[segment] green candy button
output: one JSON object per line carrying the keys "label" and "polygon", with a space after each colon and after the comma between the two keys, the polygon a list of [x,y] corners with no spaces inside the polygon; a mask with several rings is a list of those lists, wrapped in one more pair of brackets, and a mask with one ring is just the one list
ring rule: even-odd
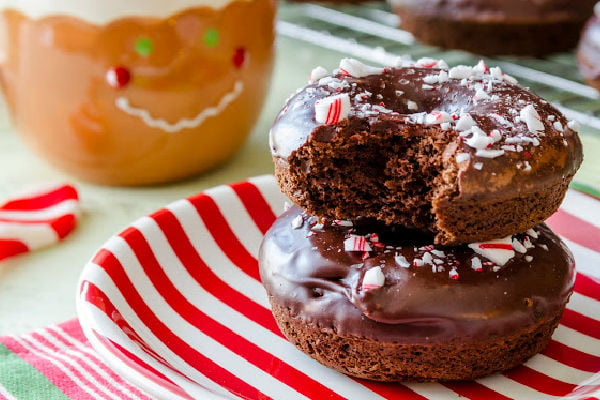
{"label": "green candy button", "polygon": [[217,29],[212,28],[207,30],[204,34],[203,41],[204,39],[204,44],[209,47],[214,47],[218,45],[219,39],[219,33]]}
{"label": "green candy button", "polygon": [[141,56],[148,56],[152,53],[154,46],[152,40],[148,38],[144,37],[137,39],[135,43],[135,51]]}

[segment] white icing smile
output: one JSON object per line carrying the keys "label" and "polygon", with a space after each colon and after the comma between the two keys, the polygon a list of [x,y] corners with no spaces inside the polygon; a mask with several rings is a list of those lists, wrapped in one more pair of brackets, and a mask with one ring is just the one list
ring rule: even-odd
{"label": "white icing smile", "polygon": [[239,80],[235,82],[233,89],[221,98],[216,106],[206,108],[193,118],[183,118],[174,123],[170,123],[164,119],[153,117],[149,111],[141,108],[137,108],[131,105],[126,97],[118,97],[115,102],[115,106],[127,114],[140,118],[147,126],[160,129],[170,133],[174,133],[186,129],[195,128],[201,125],[207,118],[215,116],[219,114],[242,93],[244,86],[243,82]]}

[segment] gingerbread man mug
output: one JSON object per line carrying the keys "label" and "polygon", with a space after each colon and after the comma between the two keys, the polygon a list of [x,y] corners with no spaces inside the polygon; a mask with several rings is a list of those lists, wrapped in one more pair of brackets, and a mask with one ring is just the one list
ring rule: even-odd
{"label": "gingerbread man mug", "polygon": [[270,79],[273,57],[275,0],[72,0],[0,0],[0,81],[14,125],[31,147],[58,168],[87,181],[112,185],[140,185],[174,181],[211,169],[231,157],[243,143],[258,118]]}

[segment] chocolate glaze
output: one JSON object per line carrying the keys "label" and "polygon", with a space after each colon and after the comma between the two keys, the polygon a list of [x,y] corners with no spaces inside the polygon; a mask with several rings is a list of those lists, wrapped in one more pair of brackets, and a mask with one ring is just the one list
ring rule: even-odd
{"label": "chocolate glaze", "polygon": [[[458,187],[454,200],[481,201],[513,198],[519,192],[533,192],[543,190],[574,174],[582,162],[582,148],[577,132],[569,128],[567,119],[553,106],[528,90],[506,80],[471,80],[450,79],[446,82],[428,85],[423,78],[439,74],[440,70],[430,68],[405,67],[401,68],[386,68],[383,73],[357,78],[339,73],[307,86],[291,97],[276,119],[270,133],[271,150],[276,165],[289,165],[297,150],[313,142],[328,142],[337,137],[350,137],[355,134],[377,135],[388,130],[388,126],[411,127],[415,135],[428,134],[424,124],[411,120],[417,113],[443,111],[452,114],[469,113],[481,129],[488,134],[497,128],[501,133],[503,138],[490,146],[489,150],[499,150],[508,145],[519,145],[519,151],[507,151],[499,157],[491,158],[475,156],[476,150],[466,144],[454,128],[447,129],[447,143],[444,155],[444,164],[448,170],[458,169],[457,182],[445,182]],[[319,124],[315,119],[315,101],[339,93],[348,93],[352,102],[349,117],[333,125]],[[533,105],[544,125],[544,131],[540,133],[530,132],[526,124],[518,120],[519,112],[528,105]],[[474,95],[481,84],[490,98],[475,100]],[[469,159],[458,163],[455,159],[456,153],[469,153]],[[409,101],[416,102],[416,109],[408,110]],[[555,123],[561,126],[562,130],[556,129]],[[386,111],[377,108],[383,104]],[[361,97],[365,93],[373,95]]]}
{"label": "chocolate glaze", "polygon": [[[439,262],[416,267],[403,267],[396,263],[394,256],[401,255],[410,263],[416,257],[422,257],[426,250],[420,247],[432,243],[432,237],[421,232],[391,228],[374,221],[356,220],[353,227],[345,227],[326,220],[322,228],[315,225],[316,218],[305,215],[299,207],[294,207],[278,218],[263,240],[259,256],[261,278],[271,300],[290,309],[307,323],[331,330],[344,337],[349,335],[396,343],[436,343],[456,340],[464,342],[509,334],[542,320],[555,317],[560,314],[570,295],[574,280],[574,261],[571,253],[559,238],[544,224],[535,227],[538,239],[524,234],[514,236],[519,240],[529,237],[533,246],[525,253],[518,253],[502,267],[487,265],[479,273],[472,268],[473,258],[488,261],[466,246],[447,247],[435,246],[434,250],[442,250],[444,255]],[[377,233],[381,243],[388,247],[373,247],[369,257],[363,261],[361,252],[344,251],[344,240],[351,231],[357,234]],[[385,285],[379,289],[362,291],[362,281],[366,271],[380,265],[385,276]],[[303,218],[301,227],[294,227],[299,215]],[[432,266],[443,267],[444,271],[433,272]],[[458,274],[458,279],[452,279],[452,269]]]}
{"label": "chocolate glaze", "polygon": [[596,0],[583,0],[579,1],[561,0],[521,1],[507,0],[390,0],[392,6],[408,8],[411,12],[423,15],[430,15],[441,16],[445,19],[462,20],[475,20],[483,23],[490,22],[511,24],[521,22],[548,23],[562,21],[583,21],[591,16],[593,7]]}

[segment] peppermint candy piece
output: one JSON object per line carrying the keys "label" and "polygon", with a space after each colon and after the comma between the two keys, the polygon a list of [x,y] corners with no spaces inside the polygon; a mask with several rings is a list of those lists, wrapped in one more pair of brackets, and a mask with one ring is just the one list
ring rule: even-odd
{"label": "peppermint candy piece", "polygon": [[493,143],[493,139],[490,137],[482,130],[476,126],[472,126],[471,130],[473,134],[471,138],[464,141],[469,146],[478,150],[482,150],[486,149],[489,145]]}
{"label": "peppermint candy piece", "polygon": [[427,57],[425,57],[418,60],[417,61],[414,65],[417,67],[428,68],[438,68],[443,70],[447,70],[449,68],[448,67],[447,63],[443,60],[439,60]]}
{"label": "peppermint candy piece", "polygon": [[450,122],[452,121],[452,117],[447,112],[441,111],[434,111],[430,113],[428,113],[425,117],[425,124],[429,125],[440,124]]}
{"label": "peppermint candy piece", "polygon": [[62,240],[75,228],[79,213],[79,198],[76,189],[72,186],[63,184],[42,189],[9,200],[0,206],[0,261],[9,257],[54,244]]}
{"label": "peppermint candy piece", "polygon": [[401,267],[404,268],[409,268],[411,265],[406,258],[402,255],[396,255],[394,258],[396,264]]}
{"label": "peppermint candy piece", "polygon": [[315,118],[318,123],[329,124],[335,124],[344,119],[347,118],[350,110],[350,99],[348,93],[343,93],[341,94],[328,97],[316,101],[315,106]]}
{"label": "peppermint candy piece", "polygon": [[474,66],[473,69],[474,72],[482,75],[488,73],[490,70],[484,60],[480,60],[477,65]]}
{"label": "peppermint candy piece", "polygon": [[470,129],[477,124],[469,113],[461,113],[459,118],[457,122],[456,123],[456,128],[459,132],[466,131]]}
{"label": "peppermint candy piece", "polygon": [[364,252],[364,251],[368,252],[372,250],[367,240],[364,236],[354,235],[350,235],[344,242],[345,251],[359,251]]}
{"label": "peppermint candy piece", "polygon": [[339,66],[339,70],[343,73],[350,76],[358,78],[364,77],[369,75],[380,74],[382,73],[384,69],[372,66],[367,65],[355,59],[347,58],[341,60]]}
{"label": "peppermint candy piece", "polygon": [[530,104],[524,108],[520,112],[520,117],[521,121],[525,122],[528,128],[531,133],[537,133],[545,131],[545,127],[541,120],[540,116],[534,106]]}
{"label": "peppermint candy piece", "polygon": [[469,66],[461,65],[453,67],[449,71],[449,78],[454,79],[466,79],[470,78],[473,74],[474,72],[473,67]]}
{"label": "peppermint candy piece", "polygon": [[317,82],[328,75],[328,71],[323,67],[322,66],[318,66],[312,70],[309,79],[309,83],[315,83]]}
{"label": "peppermint candy piece", "polygon": [[489,260],[500,266],[504,265],[515,256],[515,252],[513,246],[512,236],[506,236],[508,237],[493,240],[486,242],[469,244],[468,246],[477,253]]}
{"label": "peppermint candy piece", "polygon": [[384,286],[385,281],[385,277],[380,266],[376,266],[366,271],[363,279],[362,286],[362,291],[377,290]]}

